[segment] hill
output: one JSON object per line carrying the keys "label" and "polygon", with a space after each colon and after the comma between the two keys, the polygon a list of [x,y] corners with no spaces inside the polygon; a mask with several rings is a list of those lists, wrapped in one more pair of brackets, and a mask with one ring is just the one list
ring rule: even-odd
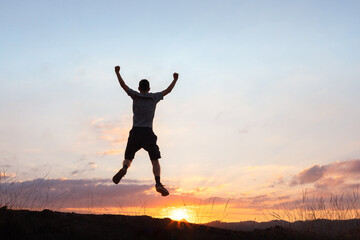
{"label": "hill", "polygon": [[323,236],[329,238],[337,238],[342,239],[347,237],[350,239],[360,239],[360,219],[342,220],[338,220],[316,219],[318,220],[306,221],[302,221],[290,222],[278,220],[267,222],[243,221],[244,222],[227,222],[215,221],[205,224],[206,226],[237,231],[245,231],[262,230],[272,228],[277,226],[283,228],[290,229],[301,232],[311,232],[315,233],[320,236]]}
{"label": "hill", "polygon": [[298,240],[312,240],[325,239],[316,234],[302,231],[297,231],[279,226],[250,232],[221,229],[209,226],[193,224],[185,222],[174,221],[168,218],[162,219],[157,219],[146,216],[103,215],[82,214],[70,213],[56,212],[48,210],[39,211],[19,210],[13,210],[2,207],[0,210],[0,235],[2,240],[12,239],[50,239],[54,240],[63,239],[85,239],[89,240],[96,239],[125,239],[139,240],[146,239],[192,240],[203,239],[210,240],[214,239],[260,240],[285,239]]}

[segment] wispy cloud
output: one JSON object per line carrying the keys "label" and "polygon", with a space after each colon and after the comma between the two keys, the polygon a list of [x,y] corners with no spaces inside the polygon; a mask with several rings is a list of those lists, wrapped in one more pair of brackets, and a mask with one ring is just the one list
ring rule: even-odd
{"label": "wispy cloud", "polygon": [[123,153],[124,153],[124,151],[119,149],[120,150],[116,149],[110,149],[112,150],[108,150],[101,152],[100,152],[97,154],[103,156],[110,155],[117,155]]}
{"label": "wispy cloud", "polygon": [[89,162],[83,167],[83,168],[72,171],[71,174],[72,175],[74,176],[80,174],[80,173],[84,173],[86,172],[95,170],[97,168],[97,164],[93,161]]}
{"label": "wispy cloud", "polygon": [[100,156],[112,155],[116,155],[120,154],[124,152],[124,146],[127,140],[128,134],[130,127],[131,120],[126,117],[122,120],[116,119],[110,120],[106,120],[102,118],[95,119],[91,121],[91,125],[96,132],[98,139],[104,141],[109,144],[109,148],[96,154]]}
{"label": "wispy cloud", "polygon": [[2,169],[7,169],[11,167],[11,165],[7,164],[1,164],[0,167]]}
{"label": "wispy cloud", "polygon": [[118,145],[118,144],[126,142],[128,134],[130,128],[129,128],[130,121],[126,121],[127,122],[129,122],[129,123],[125,124],[125,123],[124,124],[125,120],[123,121],[117,119],[113,120],[106,120],[103,118],[99,118],[92,121],[91,120],[91,124],[96,131],[98,135],[99,139],[104,140],[108,142],[113,145]]}

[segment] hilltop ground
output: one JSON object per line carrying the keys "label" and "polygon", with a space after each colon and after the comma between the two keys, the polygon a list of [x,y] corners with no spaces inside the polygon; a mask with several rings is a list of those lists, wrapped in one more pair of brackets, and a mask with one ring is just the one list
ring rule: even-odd
{"label": "hilltop ground", "polygon": [[[50,239],[54,240],[63,239],[85,239],[89,240],[94,239],[130,239],[134,240],[151,239],[188,240],[203,239],[210,240],[214,239],[260,240],[273,239],[310,240],[326,239],[313,233],[296,231],[281,227],[274,227],[262,230],[255,230],[250,232],[226,230],[207,226],[174,221],[170,219],[156,219],[146,216],[103,215],[96,215],[56,212],[48,210],[39,211],[17,210],[11,210],[3,206],[0,210],[0,235],[2,240],[11,239]],[[355,239],[353,238],[340,238],[343,239]]]}

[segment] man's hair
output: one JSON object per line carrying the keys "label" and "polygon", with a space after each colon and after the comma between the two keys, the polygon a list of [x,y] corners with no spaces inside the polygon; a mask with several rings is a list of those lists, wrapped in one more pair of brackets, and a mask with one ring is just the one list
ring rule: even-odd
{"label": "man's hair", "polygon": [[150,85],[148,80],[144,79],[142,79],[139,83],[139,89],[142,91],[148,91],[150,89]]}

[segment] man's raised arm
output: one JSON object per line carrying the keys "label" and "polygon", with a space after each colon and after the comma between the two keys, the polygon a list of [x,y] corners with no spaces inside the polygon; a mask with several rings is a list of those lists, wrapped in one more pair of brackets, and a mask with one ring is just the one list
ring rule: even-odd
{"label": "man's raised arm", "polygon": [[173,79],[172,83],[168,86],[168,88],[163,91],[162,90],[163,96],[164,96],[170,93],[174,87],[178,79],[178,73],[174,73],[173,75]]}
{"label": "man's raised arm", "polygon": [[116,66],[115,68],[115,72],[116,74],[121,87],[126,91],[124,92],[128,92],[129,88],[125,83],[120,74],[120,66]]}

